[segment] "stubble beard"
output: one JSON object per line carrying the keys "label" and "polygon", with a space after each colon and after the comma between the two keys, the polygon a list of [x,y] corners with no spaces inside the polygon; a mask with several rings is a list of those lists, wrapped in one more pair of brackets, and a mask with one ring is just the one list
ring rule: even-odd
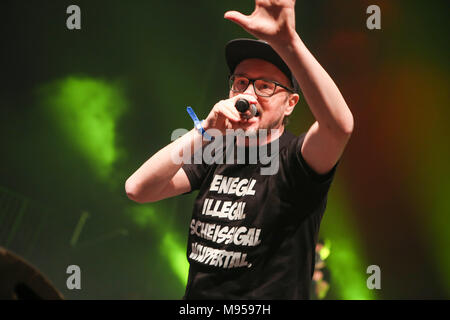
{"label": "stubble beard", "polygon": [[282,130],[283,128],[283,117],[280,121],[280,119],[274,120],[274,121],[270,123],[265,125],[261,125],[256,128],[252,128],[245,130],[245,135],[246,145],[251,142],[255,144],[255,140],[259,145],[260,143],[264,144],[267,142],[266,139],[268,140],[272,137],[271,136],[272,129]]}

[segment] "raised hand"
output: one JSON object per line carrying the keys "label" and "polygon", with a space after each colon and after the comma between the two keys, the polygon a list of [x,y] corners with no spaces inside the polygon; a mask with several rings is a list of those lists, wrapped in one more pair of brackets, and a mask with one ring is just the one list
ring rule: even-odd
{"label": "raised hand", "polygon": [[224,18],[234,22],[244,28],[245,30],[259,39],[264,40],[270,43],[279,44],[287,43],[295,33],[295,0],[255,0],[255,8],[252,14],[248,16],[236,11],[229,11],[225,13]]}

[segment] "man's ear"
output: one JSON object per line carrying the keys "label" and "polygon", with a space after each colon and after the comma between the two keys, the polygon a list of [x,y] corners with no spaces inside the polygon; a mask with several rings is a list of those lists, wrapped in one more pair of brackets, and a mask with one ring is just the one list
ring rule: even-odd
{"label": "man's ear", "polygon": [[284,116],[288,116],[293,112],[294,108],[298,102],[299,100],[299,95],[295,93],[291,93],[293,94],[289,94],[287,98],[288,98],[288,105],[285,110],[284,114],[286,115]]}

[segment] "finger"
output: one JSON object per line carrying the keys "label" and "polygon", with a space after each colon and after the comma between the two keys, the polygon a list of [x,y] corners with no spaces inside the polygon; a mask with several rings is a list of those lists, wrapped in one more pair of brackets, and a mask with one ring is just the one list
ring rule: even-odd
{"label": "finger", "polygon": [[224,18],[229,20],[239,25],[244,28],[248,28],[250,20],[249,16],[244,15],[239,12],[235,11],[229,11],[224,14]]}
{"label": "finger", "polygon": [[228,106],[226,107],[227,111],[228,111],[233,115],[233,119],[236,119],[236,121],[240,121],[241,119],[241,115],[238,111],[234,106],[234,105],[232,106]]}
{"label": "finger", "polygon": [[237,96],[234,97],[227,100],[224,100],[222,106],[228,110],[234,115],[239,118],[240,118],[240,114],[235,105],[236,105],[236,101],[237,101],[239,97]]}
{"label": "finger", "polygon": [[231,108],[224,107],[219,108],[219,112],[224,116],[230,120],[230,121],[237,122],[241,120],[239,113],[238,114],[237,109],[235,113]]}

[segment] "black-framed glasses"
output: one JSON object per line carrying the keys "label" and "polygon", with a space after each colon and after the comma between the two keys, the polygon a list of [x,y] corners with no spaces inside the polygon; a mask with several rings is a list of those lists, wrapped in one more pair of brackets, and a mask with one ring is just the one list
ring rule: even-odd
{"label": "black-framed glasses", "polygon": [[234,92],[239,93],[244,92],[248,87],[250,83],[252,84],[256,95],[263,97],[271,97],[275,92],[277,86],[278,86],[292,93],[295,93],[295,91],[275,81],[259,78],[261,79],[250,79],[242,75],[231,75],[229,78],[229,82],[230,90]]}

